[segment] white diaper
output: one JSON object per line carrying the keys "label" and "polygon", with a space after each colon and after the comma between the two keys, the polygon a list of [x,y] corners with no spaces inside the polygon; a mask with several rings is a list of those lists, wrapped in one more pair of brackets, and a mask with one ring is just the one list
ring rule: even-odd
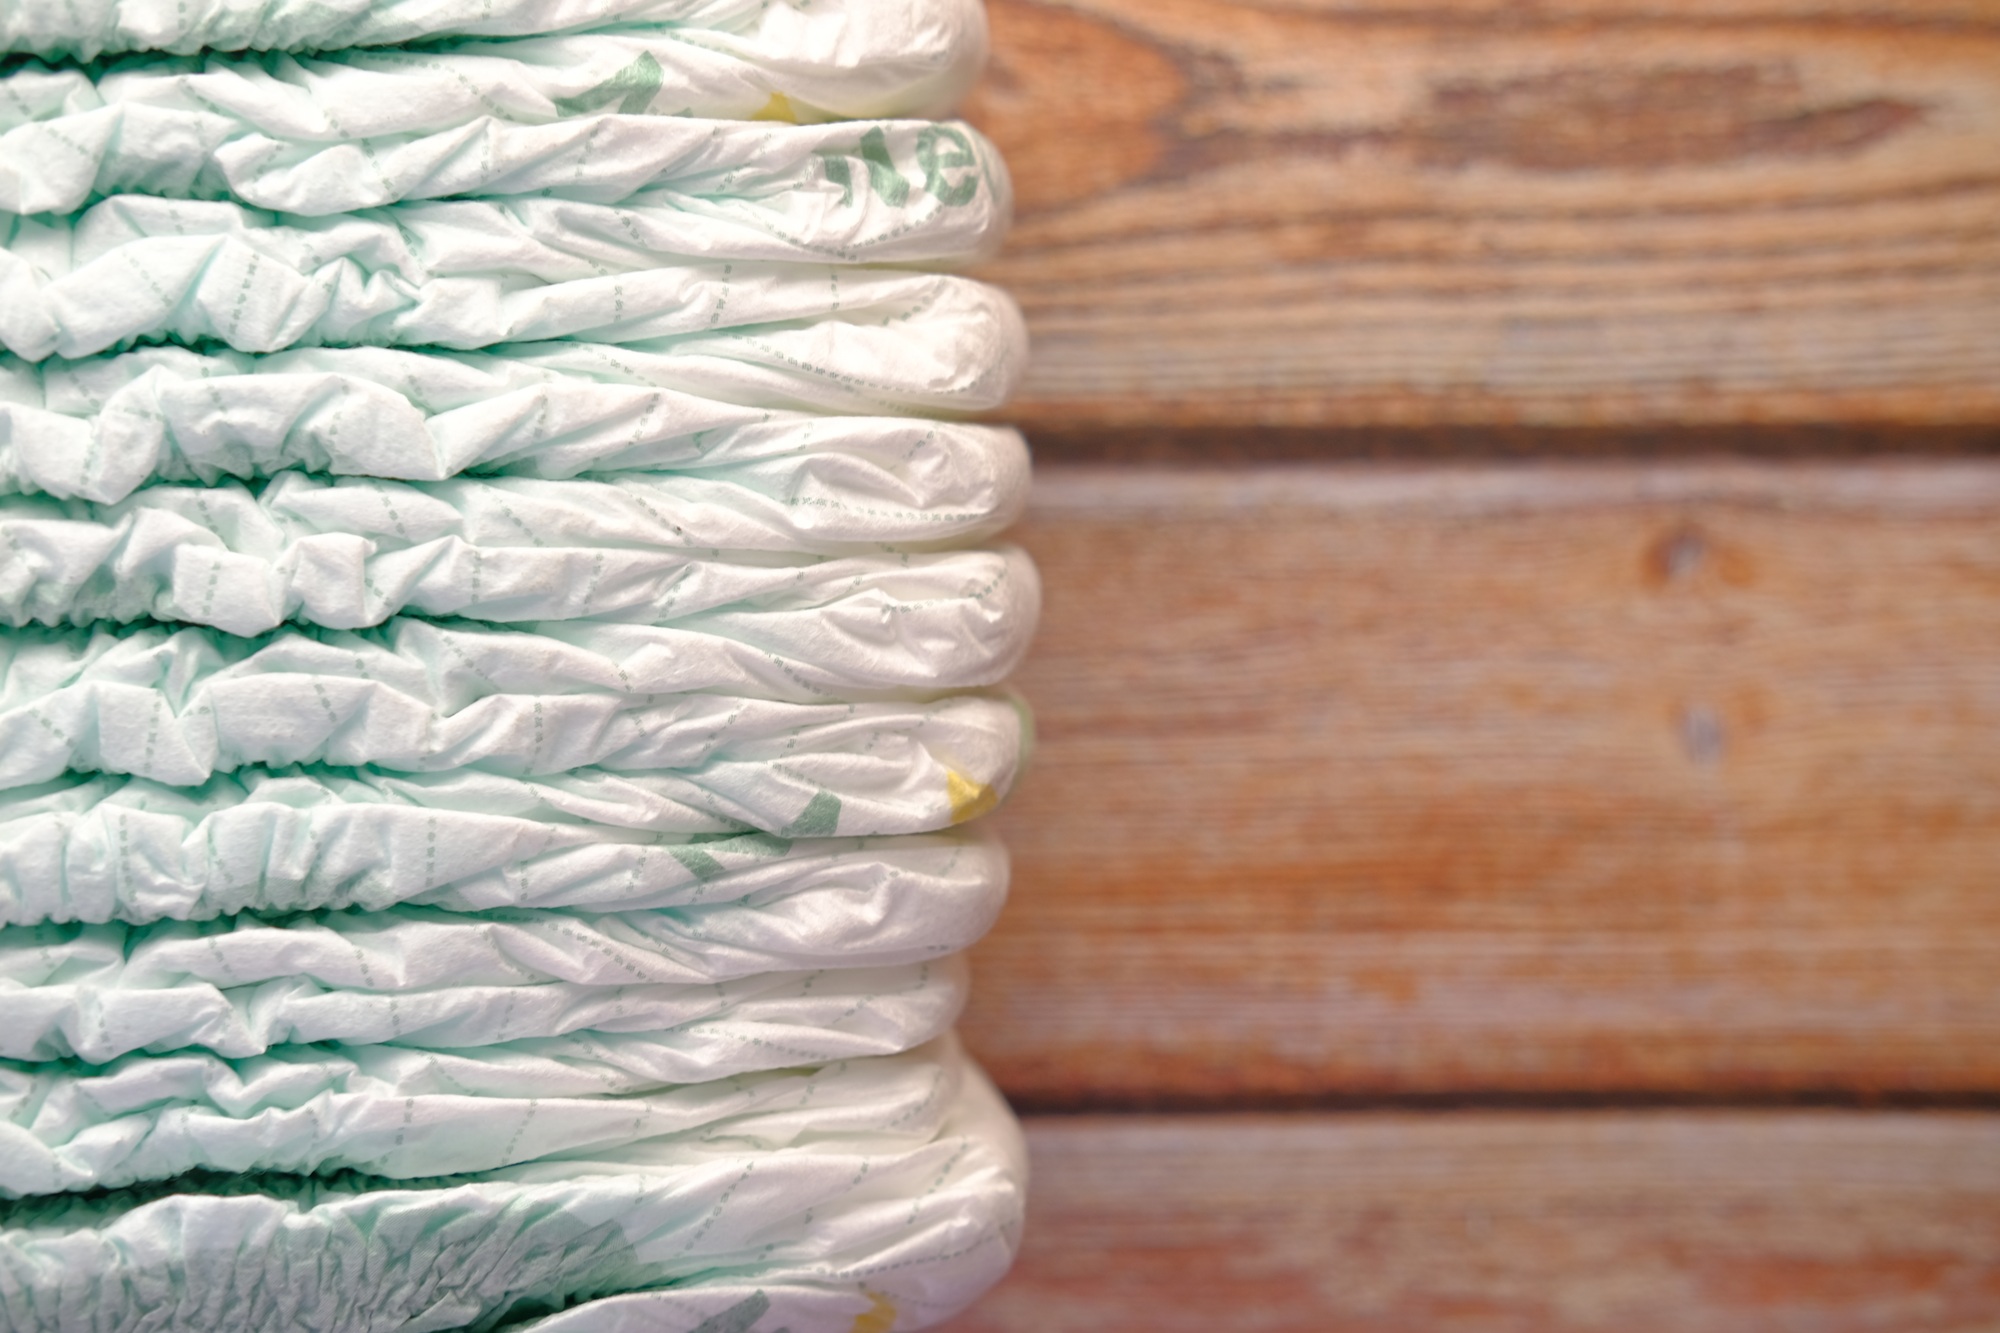
{"label": "white diaper", "polygon": [[69,922],[205,920],[242,911],[274,915],[328,909],[378,910],[409,902],[467,913],[513,908],[702,909],[741,903],[766,914],[842,902],[854,912],[817,923],[822,931],[853,930],[841,939],[902,941],[902,925],[925,929],[940,910],[925,905],[997,902],[1006,882],[1005,854],[988,838],[959,833],[866,839],[714,832],[715,815],[676,807],[663,779],[583,773],[529,780],[479,773],[425,775],[249,768],[196,787],[170,787],[139,778],[71,774],[37,786],[0,791],[0,926]]}
{"label": "white diaper", "polygon": [[[0,50],[89,58],[116,51],[176,52],[189,58],[114,63],[106,74],[49,92],[37,86],[0,101],[12,118],[47,106],[154,105],[240,117],[271,129],[326,139],[451,126],[488,113],[531,124],[603,111],[798,121],[943,114],[962,96],[985,58],[985,18],[976,0],[816,0],[812,5],[673,0],[335,0],[17,0],[0,9]],[[298,51],[299,56],[196,55],[204,49]],[[412,50],[382,49],[386,44],[459,35]]]}
{"label": "white diaper", "polygon": [[[841,316],[845,324],[897,323],[935,307],[975,307],[997,301],[968,278],[910,271],[761,261],[676,263],[658,256],[651,265],[623,270],[499,232],[481,237],[459,223],[419,235],[370,214],[262,225],[260,215],[234,204],[148,200],[120,195],[73,219],[14,218],[0,239],[0,347],[25,360],[84,357],[140,341],[219,342],[240,351],[267,352],[323,344],[472,348],[555,339],[619,343],[800,324]],[[449,208],[453,205],[409,205],[397,211]]]}
{"label": "white diaper", "polygon": [[[184,482],[269,476],[285,470],[433,481],[465,472],[564,478],[590,473],[641,470],[753,476],[751,484],[841,505],[843,493],[865,508],[923,505],[926,491],[971,506],[998,490],[991,512],[1012,516],[1026,488],[1027,456],[1018,434],[998,428],[946,422],[814,415],[810,413],[991,407],[1017,378],[1024,348],[1015,311],[1005,300],[921,313],[901,325],[869,326],[833,321],[741,335],[701,335],[646,347],[554,343],[457,354],[374,348],[308,349],[264,357],[160,347],[83,361],[27,363],[0,356],[0,490],[116,502],[149,480]],[[990,357],[969,367],[938,356],[954,344]]]}
{"label": "white diaper", "polygon": [[948,1044],[935,1056],[936,1090],[875,1101],[875,1114],[754,1112],[721,1124],[702,1150],[672,1136],[462,1175],[400,1181],[377,1175],[198,1175],[90,1195],[52,1194],[10,1205],[0,1244],[0,1320],[21,1333],[140,1327],[177,1333],[249,1333],[274,1328],[534,1328],[537,1333],[637,1333],[641,1330],[846,1330],[866,1316],[878,1327],[923,1327],[949,1316],[1003,1272],[1018,1238],[1026,1161],[1017,1129],[986,1081]]}

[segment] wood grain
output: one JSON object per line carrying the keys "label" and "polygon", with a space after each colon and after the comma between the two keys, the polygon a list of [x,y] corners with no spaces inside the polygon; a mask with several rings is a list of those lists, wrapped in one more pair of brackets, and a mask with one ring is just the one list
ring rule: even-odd
{"label": "wood grain", "polygon": [[1014,899],[977,961],[966,1036],[1009,1093],[1035,1107],[1266,1103],[1391,1096],[1988,1097],[2000,1084],[2000,463],[1335,466],[1221,471],[1046,468],[1020,535],[1046,579],[1046,619],[1019,684],[1039,712],[1036,764],[1000,821],[1016,860]]}
{"label": "wood grain", "polygon": [[1015,1273],[949,1333],[1765,1333],[1981,1333],[2000,1325],[2000,1119],[1991,1116],[1875,1114],[1575,1113],[1043,1119],[1028,1126],[1035,1171],[1023,1257]]}
{"label": "wood grain", "polygon": [[1575,426],[1801,422],[2000,423],[2000,11],[1988,0],[1540,0],[991,0],[996,61],[968,113],[1003,147],[1018,182],[1019,222],[1007,254],[985,272],[1016,292],[1029,316],[1038,355],[1014,414],[1035,432],[1152,425],[1333,427],[1532,424]]}

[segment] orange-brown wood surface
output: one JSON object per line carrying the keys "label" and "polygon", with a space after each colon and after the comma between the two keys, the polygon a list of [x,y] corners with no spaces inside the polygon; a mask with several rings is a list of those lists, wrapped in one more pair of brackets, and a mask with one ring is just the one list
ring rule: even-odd
{"label": "orange-brown wood surface", "polygon": [[1015,1274],[978,1308],[949,1326],[951,1333],[1735,1333],[1984,1333],[2000,1325],[2000,1116],[1680,1112],[1044,1119],[1030,1127],[1036,1169],[1024,1255]]}
{"label": "orange-brown wood surface", "polygon": [[1019,221],[1007,254],[986,271],[1023,301],[1040,351],[1014,416],[1045,433],[1108,425],[1387,424],[2000,423],[2000,10],[1989,0],[1215,0],[990,0],[996,62],[968,112],[1005,150],[1019,185]]}
{"label": "orange-brown wood surface", "polygon": [[1000,822],[1016,859],[1013,901],[977,960],[966,1037],[1007,1091],[1029,1107],[1274,1104],[1391,1096],[1588,1095],[1714,1099],[1805,1095],[1989,1097],[2000,1089],[2000,463],[1751,464],[1680,462],[1212,470],[1045,469],[1020,535],[1047,583],[1044,626],[1019,684],[1038,710],[1037,760]]}
{"label": "orange-brown wood surface", "polygon": [[[1048,614],[1020,684],[1039,713],[1038,761],[999,822],[1016,856],[1014,901],[981,949],[965,1035],[1006,1089],[1030,1115],[1036,1174],[1021,1268],[953,1333],[1652,1333],[1987,1333],[2000,1327],[2000,462],[2000,273],[2000,3],[1946,0],[989,0],[997,58],[967,114],[1001,145],[1017,178],[1018,227],[984,273],[1022,300],[1037,354],[1013,416],[1043,449],[1037,498],[1018,534],[1043,567]],[[1717,446],[1792,462],[1715,462]],[[1172,466],[1047,467],[1053,458]]]}

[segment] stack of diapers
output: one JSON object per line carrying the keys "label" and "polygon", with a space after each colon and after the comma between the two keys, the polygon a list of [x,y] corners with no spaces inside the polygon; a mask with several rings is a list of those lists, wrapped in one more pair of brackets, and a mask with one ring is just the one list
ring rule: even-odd
{"label": "stack of diapers", "polygon": [[1027,646],[1040,596],[1027,558],[994,539],[1024,503],[1029,461],[1018,434],[969,420],[1003,401],[1026,354],[1019,314],[1002,294],[950,271],[991,252],[1007,222],[1008,182],[990,144],[944,115],[978,68],[985,32],[975,0],[15,0],[0,15],[0,751],[0,1328],[10,1333],[373,1333],[513,1329],[550,1333],[889,1333],[938,1323],[999,1277],[1018,1239],[1025,1163],[1010,1114],[950,1034],[967,986],[961,953],[991,925],[1006,891],[1005,853],[969,823],[999,803],[1023,762],[1027,720],[1001,683]]}

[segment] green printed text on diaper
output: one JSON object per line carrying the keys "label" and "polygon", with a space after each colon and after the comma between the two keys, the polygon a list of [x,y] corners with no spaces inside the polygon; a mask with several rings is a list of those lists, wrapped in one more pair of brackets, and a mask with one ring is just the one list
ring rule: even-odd
{"label": "green printed text on diaper", "polygon": [[[970,203],[978,191],[978,160],[970,142],[962,132],[950,126],[930,125],[918,135],[915,150],[916,166],[924,174],[923,190],[948,207]],[[851,152],[822,152],[827,179],[842,188],[842,207],[854,202],[854,159],[858,158],[866,173],[870,188],[887,206],[901,208],[910,200],[911,183],[899,170],[893,158],[885,132],[879,126],[868,130]]]}

